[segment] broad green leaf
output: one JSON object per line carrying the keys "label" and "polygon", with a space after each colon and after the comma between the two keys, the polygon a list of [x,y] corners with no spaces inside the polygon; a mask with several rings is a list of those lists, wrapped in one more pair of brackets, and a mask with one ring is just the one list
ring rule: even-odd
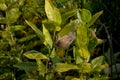
{"label": "broad green leaf", "polygon": [[61,37],[62,37],[70,33],[75,31],[77,29],[79,22],[79,20],[77,18],[76,20],[72,21],[65,26],[64,27],[59,33],[58,36]]}
{"label": "broad green leaf", "polygon": [[95,68],[94,69],[93,71],[97,72],[95,71],[100,72],[104,69],[108,67],[108,64],[103,64],[101,65],[100,65]]}
{"label": "broad green leaf", "polygon": [[88,62],[90,58],[90,54],[87,48],[88,47],[81,46],[81,48],[79,48],[78,53],[81,58],[85,61]]}
{"label": "broad green leaf", "polygon": [[94,24],[94,23],[99,17],[103,12],[104,11],[99,11],[101,12],[98,12],[92,16],[92,19],[87,23],[87,27],[89,27]]}
{"label": "broad green leaf", "polygon": [[20,39],[17,41],[21,43],[27,41],[28,41],[36,37],[36,35],[32,34],[34,35],[29,35],[25,37],[20,38]]}
{"label": "broad green leaf", "polygon": [[47,20],[43,20],[42,22],[48,30],[53,31],[60,31],[61,29],[61,27],[59,25],[52,21]]}
{"label": "broad green leaf", "polygon": [[42,43],[44,40],[44,35],[43,34],[32,22],[25,20],[25,21],[35,32],[40,39]]}
{"label": "broad green leaf", "polygon": [[32,51],[25,52],[24,55],[26,57],[30,59],[36,59],[36,58],[49,60],[49,58],[45,55],[40,52],[32,50]]}
{"label": "broad green leaf", "polygon": [[12,26],[5,28],[8,30],[13,31],[17,31],[22,30],[26,28],[26,26],[20,25],[14,25],[16,26]]}
{"label": "broad green leaf", "polygon": [[92,68],[91,64],[86,62],[83,62],[79,64],[79,69],[80,67],[79,71],[82,73],[91,73],[92,69]]}
{"label": "broad green leaf", "polygon": [[39,75],[42,75],[44,78],[44,76],[46,72],[46,67],[43,63],[39,58],[38,56],[36,59],[38,67]]}
{"label": "broad green leaf", "polygon": [[77,13],[77,9],[67,12],[65,12],[62,16],[62,24],[66,22],[66,20],[67,20],[71,17]]}
{"label": "broad green leaf", "polygon": [[89,40],[88,46],[88,50],[91,51],[97,46],[98,41],[97,40],[97,36],[96,38],[95,32],[94,32],[91,30],[90,29],[88,33],[90,34],[88,34]]}
{"label": "broad green leaf", "polygon": [[87,32],[88,34],[88,29],[86,27],[82,22],[77,29],[76,44],[78,47],[83,46],[87,46],[88,42],[88,36]]}
{"label": "broad green leaf", "polygon": [[93,65],[93,69],[103,64],[104,58],[104,56],[100,56],[95,58],[91,61],[92,67]]}
{"label": "broad green leaf", "polygon": [[43,35],[45,36],[45,40],[44,43],[46,47],[50,50],[52,49],[53,42],[51,36],[49,32],[43,24]]}
{"label": "broad green leaf", "polygon": [[4,17],[0,17],[0,23],[5,24],[6,24],[6,18]]}
{"label": "broad green leaf", "polygon": [[60,12],[59,11],[53,4],[50,0],[45,0],[45,11],[47,16],[49,20],[55,22],[59,25],[60,25],[62,21]]}
{"label": "broad green leaf", "polygon": [[90,11],[86,9],[81,9],[80,12],[81,20],[86,23],[90,21],[92,16]]}
{"label": "broad green leaf", "polygon": [[77,51],[78,51],[77,47],[74,46],[73,49],[73,53],[74,59],[77,65],[78,64],[80,63],[83,62],[83,60],[80,56]]}
{"label": "broad green leaf", "polygon": [[1,4],[0,2],[0,10],[4,10],[4,12],[7,8],[7,7],[5,3]]}
{"label": "broad green leaf", "polygon": [[23,62],[19,63],[17,63],[17,64],[13,66],[16,67],[22,70],[37,70],[37,64],[34,62]]}
{"label": "broad green leaf", "polygon": [[16,22],[19,17],[20,17],[21,13],[18,8],[13,8],[9,10],[6,12],[6,20],[8,24],[11,23],[12,23]]}
{"label": "broad green leaf", "polygon": [[55,48],[53,48],[51,54],[50,53],[50,58],[54,58],[56,55]]}
{"label": "broad green leaf", "polygon": [[57,63],[55,69],[57,72],[64,72],[75,69],[79,69],[78,66],[71,64],[59,63]]}

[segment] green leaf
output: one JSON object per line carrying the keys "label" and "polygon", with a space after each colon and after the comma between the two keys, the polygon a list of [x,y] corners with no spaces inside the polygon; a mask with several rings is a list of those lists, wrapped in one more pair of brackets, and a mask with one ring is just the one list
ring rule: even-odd
{"label": "green leaf", "polygon": [[18,42],[22,43],[23,42],[28,41],[36,37],[36,35],[32,34],[34,35],[29,35],[25,37],[23,37],[19,39],[18,38]]}
{"label": "green leaf", "polygon": [[97,46],[98,42],[95,32],[91,30],[89,30],[89,35],[88,33],[89,41],[88,46],[88,50],[91,51]]}
{"label": "green leaf", "polygon": [[74,46],[73,49],[73,53],[74,59],[77,65],[78,64],[80,63],[83,62],[83,59],[82,59],[77,51],[78,51],[77,47]]}
{"label": "green leaf", "polygon": [[90,21],[92,16],[90,11],[86,9],[81,9],[80,12],[81,20],[86,23]]}
{"label": "green leaf", "polygon": [[42,43],[44,40],[44,35],[43,34],[32,22],[25,20],[25,21],[35,32],[40,39]]}
{"label": "green leaf", "polygon": [[79,22],[79,20],[77,19],[75,20],[74,20],[69,23],[65,26],[64,27],[59,33],[58,36],[61,37],[62,37],[70,33],[75,31],[77,29]]}
{"label": "green leaf", "polygon": [[9,10],[6,12],[6,20],[8,24],[11,23],[12,23],[16,22],[19,17],[20,17],[21,13],[19,10],[19,8],[13,8]]}
{"label": "green leaf", "polygon": [[52,21],[48,20],[46,20],[42,21],[42,22],[48,30],[55,31],[60,31],[61,29],[60,25],[59,25],[56,23]]}
{"label": "green leaf", "polygon": [[99,17],[103,12],[104,11],[99,11],[101,12],[98,12],[92,16],[92,19],[87,23],[87,27],[89,27],[94,24],[94,23]]}
{"label": "green leaf", "polygon": [[43,35],[45,36],[45,40],[44,43],[46,47],[50,50],[52,49],[53,42],[51,36],[49,32],[43,24]]}
{"label": "green leaf", "polygon": [[37,64],[34,62],[23,62],[19,63],[13,66],[16,67],[22,70],[37,70]]}
{"label": "green leaf", "polygon": [[88,62],[90,58],[90,54],[87,48],[88,47],[83,47],[82,45],[80,49],[79,47],[78,53],[81,58],[85,61]]}
{"label": "green leaf", "polygon": [[94,69],[93,71],[97,72],[95,71],[100,72],[104,69],[108,67],[108,64],[103,64],[101,65],[100,65],[95,68]]}
{"label": "green leaf", "polygon": [[7,8],[7,7],[5,3],[1,4],[0,2],[0,10],[4,10],[4,12]]}
{"label": "green leaf", "polygon": [[0,17],[0,23],[5,24],[6,24],[6,18],[4,17]]}
{"label": "green leaf", "polygon": [[104,56],[100,56],[95,58],[91,61],[92,67],[93,65],[93,69],[103,64],[104,58]]}
{"label": "green leaf", "polygon": [[38,67],[39,75],[42,75],[44,78],[44,76],[46,72],[46,67],[43,63],[39,58],[40,57],[36,58],[37,63]]}
{"label": "green leaf", "polygon": [[77,9],[74,10],[66,12],[62,15],[62,24],[66,22],[66,20],[67,20],[71,17],[77,13]]}
{"label": "green leaf", "polygon": [[59,63],[57,63],[56,66],[55,70],[58,72],[64,72],[74,69],[79,69],[78,66],[71,64]]}
{"label": "green leaf", "polygon": [[78,65],[80,69],[78,70],[82,73],[91,73],[92,69],[92,68],[91,64],[86,62],[83,62],[79,64]]}
{"label": "green leaf", "polygon": [[32,51],[25,52],[24,55],[26,57],[30,59],[36,59],[36,58],[49,60],[49,58],[45,55],[40,52],[32,50]]}
{"label": "green leaf", "polygon": [[47,16],[49,20],[55,22],[59,25],[60,25],[62,21],[60,12],[59,11],[53,4],[50,0],[45,0],[45,11]]}
{"label": "green leaf", "polygon": [[79,27],[77,29],[77,34],[76,41],[76,45],[79,47],[83,46],[87,46],[88,42],[88,33],[87,35],[88,31],[88,28],[83,24],[85,23],[80,23]]}
{"label": "green leaf", "polygon": [[26,26],[20,25],[14,25],[16,26],[12,26],[5,28],[8,30],[13,31],[17,31],[22,30],[26,28]]}

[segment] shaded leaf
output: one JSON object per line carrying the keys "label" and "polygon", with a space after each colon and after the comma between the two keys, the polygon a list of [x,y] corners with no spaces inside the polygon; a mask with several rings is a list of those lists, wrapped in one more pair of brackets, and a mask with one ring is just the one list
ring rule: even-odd
{"label": "shaded leaf", "polygon": [[6,18],[2,17],[0,17],[0,23],[5,24],[6,24]]}
{"label": "shaded leaf", "polygon": [[58,72],[64,72],[74,69],[79,69],[78,66],[71,64],[59,63],[57,63],[56,66],[55,70]]}
{"label": "shaded leaf", "polygon": [[44,40],[44,35],[43,34],[33,23],[26,20],[25,21],[35,32],[40,39],[42,43]]}
{"label": "shaded leaf", "polygon": [[93,69],[103,64],[104,58],[104,56],[100,56],[95,58],[91,61],[92,67],[93,65]]}
{"label": "shaded leaf", "polygon": [[19,63],[13,66],[16,67],[22,70],[37,70],[37,64],[34,62],[23,62]]}
{"label": "shaded leaf", "polygon": [[47,16],[49,20],[55,22],[59,25],[60,25],[62,21],[60,12],[59,11],[52,3],[50,0],[45,0],[45,11]]}
{"label": "shaded leaf", "polygon": [[45,55],[40,52],[32,50],[32,51],[25,52],[24,55],[26,57],[30,59],[36,59],[36,58],[49,60],[49,58]]}
{"label": "shaded leaf", "polygon": [[67,20],[71,17],[77,13],[77,9],[74,10],[66,12],[62,15],[62,24],[66,22],[66,20]]}
{"label": "shaded leaf", "polygon": [[42,22],[48,30],[55,31],[60,31],[61,29],[60,25],[59,25],[56,23],[52,21],[48,20],[46,20],[42,21]]}
{"label": "shaded leaf", "polygon": [[17,22],[15,21],[20,17],[21,13],[19,10],[19,8],[13,8],[9,10],[6,12],[6,20],[8,24],[11,23]]}
{"label": "shaded leaf", "polygon": [[36,37],[36,35],[32,34],[34,35],[29,35],[25,37],[20,38],[20,39],[17,41],[21,43],[27,41],[28,41]]}
{"label": "shaded leaf", "polygon": [[92,19],[87,23],[87,27],[89,27],[94,24],[94,23],[99,17],[103,12],[104,11],[99,11],[101,12],[98,12],[92,16]]}

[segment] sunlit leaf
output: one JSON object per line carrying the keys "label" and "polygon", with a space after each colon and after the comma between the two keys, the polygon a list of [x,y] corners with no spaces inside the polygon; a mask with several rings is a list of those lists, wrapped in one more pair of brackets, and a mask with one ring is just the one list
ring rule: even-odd
{"label": "sunlit leaf", "polygon": [[87,23],[88,22],[90,21],[92,16],[90,11],[86,9],[81,9],[80,12],[81,19],[82,21]]}
{"label": "sunlit leaf", "polygon": [[88,62],[90,58],[90,54],[87,48],[83,46],[80,48],[79,47],[78,53],[80,57],[84,60]]}
{"label": "sunlit leaf", "polygon": [[51,36],[49,32],[43,24],[43,34],[45,37],[45,41],[44,42],[45,46],[49,49],[52,49],[53,42]]}
{"label": "sunlit leaf", "polygon": [[78,51],[77,47],[74,46],[73,49],[73,54],[76,64],[78,64],[84,61],[82,60],[84,59],[82,59],[77,51]]}
{"label": "sunlit leaf", "polygon": [[17,64],[13,66],[16,67],[22,70],[37,70],[37,64],[34,62],[23,62],[19,63],[17,63]]}
{"label": "sunlit leaf", "polygon": [[45,0],[45,11],[47,16],[49,20],[55,22],[60,25],[62,21],[60,12],[59,11],[53,4],[50,0]]}
{"label": "sunlit leaf", "polygon": [[80,23],[79,27],[77,29],[76,44],[78,47],[83,46],[87,46],[88,42],[88,36],[87,32],[88,34],[88,29],[86,27],[83,23]]}
{"label": "sunlit leaf", "polygon": [[91,61],[92,67],[93,65],[93,69],[103,64],[104,58],[104,56],[100,56],[95,58]]}
{"label": "sunlit leaf", "polygon": [[59,63],[57,63],[56,66],[55,70],[58,72],[64,72],[75,69],[79,69],[78,66],[71,64]]}
{"label": "sunlit leaf", "polygon": [[103,64],[101,65],[100,65],[95,68],[94,69],[93,71],[101,72],[102,70],[108,67],[108,64]]}
{"label": "sunlit leaf", "polygon": [[80,67],[79,71],[82,73],[91,73],[92,69],[92,68],[91,64],[86,62],[83,62],[79,64],[79,69]]}
{"label": "sunlit leaf", "polygon": [[49,58],[45,55],[40,52],[32,50],[32,51],[25,52],[24,55],[26,57],[30,59],[36,59],[36,58],[49,60]]}
{"label": "sunlit leaf", "polygon": [[22,30],[26,28],[26,26],[20,25],[14,25],[16,26],[12,26],[5,28],[8,30],[13,31],[17,31]]}
{"label": "sunlit leaf", "polygon": [[25,21],[35,32],[42,42],[44,41],[44,35],[43,34],[32,22],[25,20]]}
{"label": "sunlit leaf", "polygon": [[65,26],[64,27],[59,33],[59,35],[58,33],[59,37],[62,37],[70,33],[75,31],[77,29],[79,22],[79,20],[77,19],[75,20],[74,20],[69,23]]}
{"label": "sunlit leaf", "polygon": [[6,4],[5,3],[1,4],[0,2],[0,10],[6,10],[7,8]]}
{"label": "sunlit leaf", "polygon": [[6,12],[6,19],[8,24],[11,23],[12,23],[16,22],[19,17],[20,17],[21,13],[18,8],[13,8],[9,10]]}
{"label": "sunlit leaf", "polygon": [[99,17],[103,12],[104,11],[99,11],[101,12],[98,12],[92,16],[92,19],[87,23],[87,27],[89,27],[94,24],[94,23]]}
{"label": "sunlit leaf", "polygon": [[39,75],[42,75],[44,78],[44,76],[46,72],[46,67],[43,63],[39,58],[40,57],[36,58],[37,63],[38,67]]}

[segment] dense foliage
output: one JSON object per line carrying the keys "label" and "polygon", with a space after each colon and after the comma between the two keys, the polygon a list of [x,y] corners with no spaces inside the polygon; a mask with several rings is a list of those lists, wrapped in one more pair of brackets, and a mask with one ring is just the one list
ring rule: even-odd
{"label": "dense foliage", "polygon": [[0,3],[0,59],[0,79],[5,80],[30,80],[28,79],[35,80],[102,80],[100,79],[106,80],[109,78],[108,75],[102,74],[103,69],[108,67],[108,65],[105,60],[105,58],[103,55],[97,56],[92,56],[96,53],[96,46],[104,42],[103,40],[98,38],[96,35],[96,30],[95,26],[97,26],[93,23],[99,23],[100,26],[101,24],[99,20],[98,21],[99,16],[104,12],[100,11],[94,14],[90,13],[93,12],[92,7],[89,0],[88,1],[84,0],[57,0],[59,1],[53,0],[1,0]]}

